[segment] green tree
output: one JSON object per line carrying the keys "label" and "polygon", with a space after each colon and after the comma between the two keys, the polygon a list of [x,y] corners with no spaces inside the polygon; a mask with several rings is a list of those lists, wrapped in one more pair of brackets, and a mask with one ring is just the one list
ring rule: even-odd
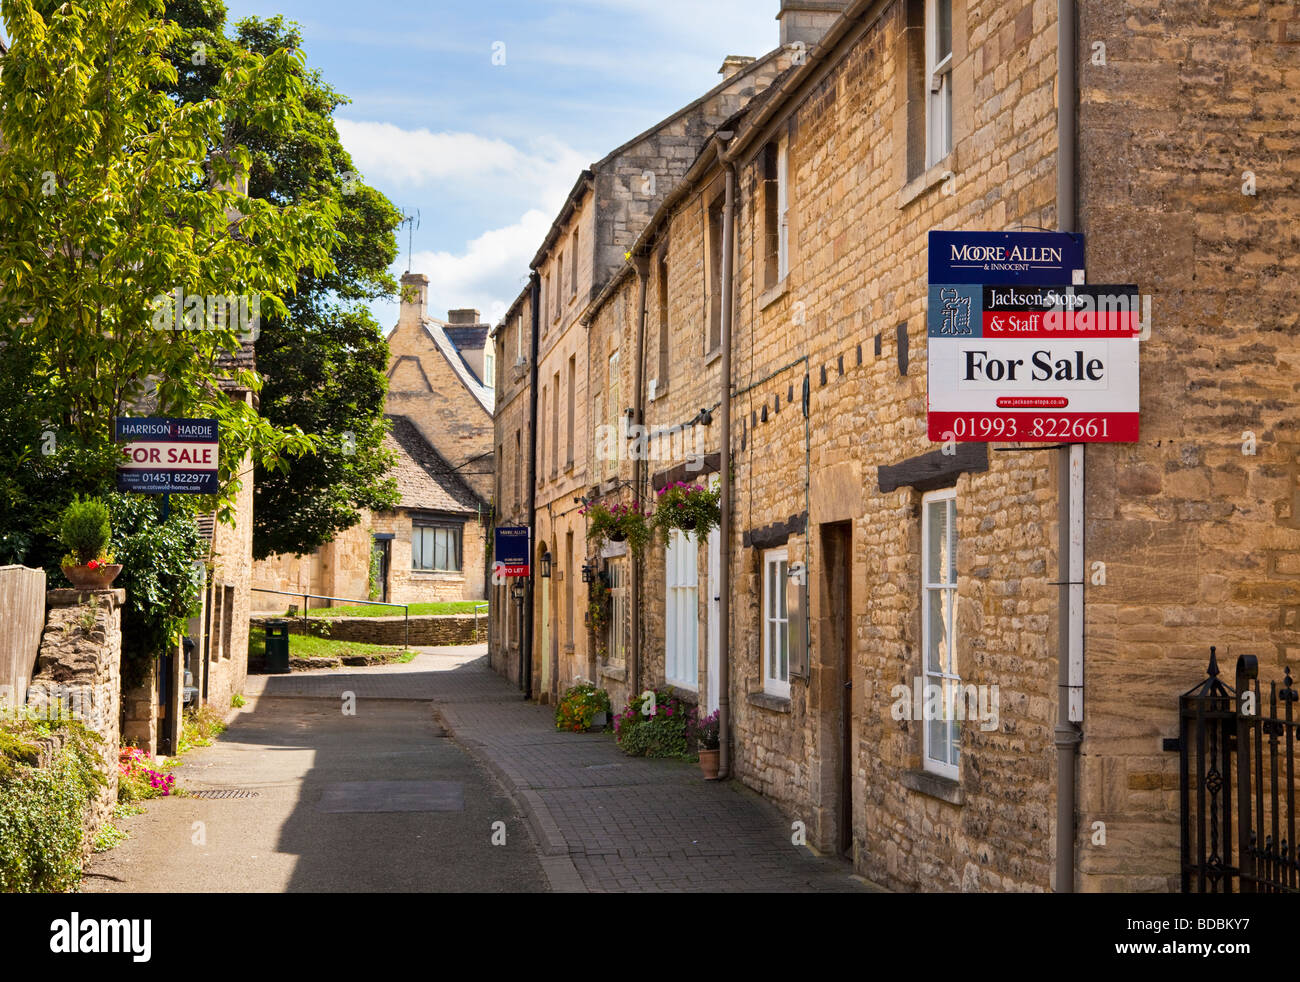
{"label": "green tree", "polygon": [[[317,442],[294,428],[278,428],[247,401],[227,398],[221,385],[232,380],[256,392],[257,375],[230,358],[256,328],[256,315],[285,318],[300,269],[327,276],[339,214],[333,200],[278,202],[242,193],[239,176],[251,170],[251,152],[238,140],[238,123],[274,134],[293,129],[304,89],[301,51],[283,48],[264,54],[233,49],[206,99],[181,105],[164,91],[178,81],[168,53],[181,31],[163,20],[163,0],[98,0],[92,3],[4,0],[0,8],[11,43],[0,77],[0,283],[0,326],[6,347],[32,360],[31,403],[22,411],[59,431],[62,453],[111,447],[113,417],[145,408],[163,415],[218,418],[222,428],[219,505],[228,519],[241,481],[239,469],[249,454],[258,466],[286,468],[288,456],[309,451]],[[178,288],[189,298],[237,297],[252,318],[214,317],[213,304],[173,311],[166,300]],[[35,464],[34,448],[26,447],[25,463]]]}
{"label": "green tree", "polygon": [[[333,112],[348,101],[313,71],[300,66],[291,127],[267,128],[256,120],[238,121],[237,136],[251,155],[249,194],[270,202],[294,205],[328,204],[339,209],[338,236],[332,244],[332,265],[328,270],[300,269],[297,293],[286,301],[286,310],[265,318],[256,348],[258,373],[264,377],[260,412],[277,427],[295,427],[320,438],[312,453],[295,459],[289,470],[258,464],[254,476],[254,555],[310,552],[360,520],[360,508],[377,510],[394,506],[399,500],[394,480],[387,476],[394,457],[382,444],[387,427],[383,416],[388,349],[384,333],[367,308],[368,301],[395,294],[396,285],[388,271],[398,252],[395,234],[401,215],[380,192],[363,184],[333,125]],[[241,19],[231,39],[224,37],[226,12],[221,2],[172,1],[167,12],[183,29],[170,49],[178,80],[169,92],[182,103],[211,98],[220,82],[219,62],[249,53],[267,58],[279,49],[302,50],[301,29],[279,17]]]}

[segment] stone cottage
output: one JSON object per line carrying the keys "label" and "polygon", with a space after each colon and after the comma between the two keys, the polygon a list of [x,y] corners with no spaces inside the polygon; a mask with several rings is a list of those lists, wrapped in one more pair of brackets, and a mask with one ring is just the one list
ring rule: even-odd
{"label": "stone cottage", "polygon": [[[395,511],[375,514],[363,510],[361,521],[307,556],[277,555],[255,563],[254,587],[352,600],[370,599],[398,603],[486,599],[486,533],[490,520],[493,489],[492,413],[495,352],[486,344],[490,326],[481,322],[477,310],[451,310],[447,322],[427,316],[427,276],[409,273],[402,276],[402,301],[398,323],[388,336],[390,351],[386,408],[392,429],[384,444],[397,455],[394,472],[402,499]],[[261,609],[283,609],[293,598],[262,591],[254,596]],[[309,606],[336,606],[335,601],[308,599]]]}

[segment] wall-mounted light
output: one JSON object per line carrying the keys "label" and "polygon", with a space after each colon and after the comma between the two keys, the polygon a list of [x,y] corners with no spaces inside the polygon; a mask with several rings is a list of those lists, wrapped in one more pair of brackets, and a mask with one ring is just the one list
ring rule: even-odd
{"label": "wall-mounted light", "polygon": [[551,578],[552,556],[548,551],[541,556],[540,563],[540,575],[544,578]]}
{"label": "wall-mounted light", "polygon": [[705,426],[710,426],[713,420],[712,414],[710,410],[706,408],[702,408],[697,418],[698,423]]}
{"label": "wall-mounted light", "polygon": [[511,588],[511,592],[513,597],[517,602],[522,603],[526,596],[526,587],[521,578],[516,578]]}
{"label": "wall-mounted light", "polygon": [[582,575],[582,582],[588,584],[592,582],[595,570],[593,566],[589,564],[584,564],[581,569]]}

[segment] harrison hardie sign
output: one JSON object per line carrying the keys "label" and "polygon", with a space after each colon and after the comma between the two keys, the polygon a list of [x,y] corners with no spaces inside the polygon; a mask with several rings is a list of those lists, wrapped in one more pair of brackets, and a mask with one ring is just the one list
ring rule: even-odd
{"label": "harrison hardie sign", "polygon": [[218,492],[219,427],[216,419],[131,418],[120,417],[115,420],[115,441],[124,445],[117,473],[117,490],[145,493],[189,493],[212,494]]}

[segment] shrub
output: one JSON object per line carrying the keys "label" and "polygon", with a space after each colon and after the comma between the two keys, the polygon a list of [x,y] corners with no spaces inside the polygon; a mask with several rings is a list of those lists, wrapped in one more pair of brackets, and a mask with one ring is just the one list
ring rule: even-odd
{"label": "shrub", "polygon": [[557,729],[575,732],[581,732],[589,729],[596,714],[610,711],[610,704],[607,692],[587,682],[581,682],[567,690],[557,706],[555,717]]}
{"label": "shrub", "polygon": [[172,513],[166,522],[161,522],[154,496],[114,494],[107,498],[112,515],[114,552],[125,567],[114,585],[125,590],[127,597],[122,614],[122,673],[124,690],[142,684],[155,657],[175,643],[186,622],[199,605],[203,571],[197,563],[204,558],[196,525],[187,503],[174,502]]}
{"label": "shrub", "polygon": [[691,759],[688,746],[688,727],[691,715],[691,707],[666,689],[644,694],[633,699],[615,719],[614,724],[616,740],[623,751],[633,756]]}
{"label": "shrub", "polygon": [[[68,718],[36,721],[19,716],[0,722],[0,759],[5,765],[0,781],[0,892],[64,892],[74,890],[81,880],[84,817],[88,803],[104,781],[97,752],[98,736],[79,722]],[[34,739],[57,730],[64,731],[67,740],[46,768],[33,767]]]}
{"label": "shrub", "polygon": [[60,540],[69,553],[65,562],[69,565],[85,565],[93,560],[99,560],[107,557],[107,547],[112,535],[109,508],[98,498],[83,499],[78,495],[64,510],[60,519]]}

